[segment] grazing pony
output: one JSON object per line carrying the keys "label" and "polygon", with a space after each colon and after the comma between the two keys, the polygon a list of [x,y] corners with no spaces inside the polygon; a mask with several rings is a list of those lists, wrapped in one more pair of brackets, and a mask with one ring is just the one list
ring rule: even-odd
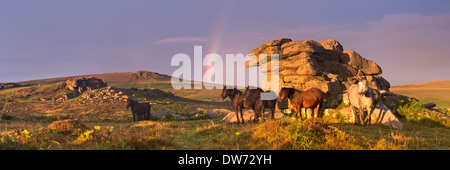
{"label": "grazing pony", "polygon": [[127,109],[131,107],[131,109],[133,116],[133,121],[137,121],[135,119],[135,117],[137,117],[139,122],[141,120],[139,116],[140,115],[144,115],[144,119],[147,120],[149,120],[151,111],[151,105],[148,103],[140,103],[132,99],[127,99]]}
{"label": "grazing pony", "polygon": [[[357,124],[357,120],[359,120],[360,124],[364,126],[364,119],[368,118],[368,123],[370,126],[371,119],[371,115],[374,109],[374,104],[375,98],[372,89],[369,87],[368,82],[365,76],[360,76],[358,79],[358,83],[356,84],[352,84],[348,89],[348,95],[349,101],[352,111],[352,112],[355,116],[355,124]],[[367,117],[363,119],[364,115],[364,110],[366,109],[367,111]],[[357,112],[356,108],[358,108],[359,114]]]}
{"label": "grazing pony", "polygon": [[301,120],[303,120],[303,118],[301,114],[301,109],[305,107],[305,120],[307,117],[307,108],[311,108],[312,112],[311,116],[314,117],[314,110],[317,109],[317,117],[321,117],[320,111],[323,104],[323,93],[320,89],[316,88],[312,88],[307,90],[303,92],[295,89],[293,88],[282,88],[279,93],[278,99],[281,100],[286,99],[284,98],[289,98],[291,104],[294,108],[296,116],[300,116]]}
{"label": "grazing pony", "polygon": [[235,110],[236,118],[237,118],[237,122],[240,123],[239,119],[238,112],[240,112],[242,123],[244,123],[244,120],[242,110],[244,109],[243,104],[243,93],[237,89],[236,88],[232,89],[228,89],[225,87],[224,86],[221,96],[222,100],[223,100],[227,97],[229,97],[232,105]]}
{"label": "grazing pony", "polygon": [[[264,92],[261,88],[254,89],[250,89],[248,85],[244,93],[244,103],[246,104],[258,106],[256,111],[255,112],[255,118],[258,118],[263,115],[265,108],[267,108],[271,109],[271,119],[273,120],[274,118],[275,108],[277,100],[275,92],[268,90]],[[271,100],[262,100],[261,98],[261,94],[264,94],[273,95],[271,96],[275,98]]]}
{"label": "grazing pony", "polygon": [[[258,89],[247,89],[250,87],[247,87],[246,90],[243,95],[243,107],[246,108],[252,108],[252,109],[254,112],[255,116],[253,120],[256,122],[258,121],[262,111],[264,110],[263,107],[264,107],[262,102],[260,99],[260,95],[259,90],[257,93],[253,93],[253,91],[253,90],[257,90]],[[248,92],[251,91],[252,91],[252,92]]]}

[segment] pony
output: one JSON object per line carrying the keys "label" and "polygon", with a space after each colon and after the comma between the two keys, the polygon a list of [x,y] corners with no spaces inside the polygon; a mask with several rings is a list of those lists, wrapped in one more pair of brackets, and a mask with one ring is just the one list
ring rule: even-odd
{"label": "pony", "polygon": [[[273,121],[274,117],[275,109],[277,100],[275,92],[274,92],[270,90],[264,91],[260,88],[252,89],[250,89],[248,85],[244,93],[244,103],[250,105],[254,105],[256,109],[255,115],[258,115],[254,118],[258,118],[263,115],[265,108],[269,108],[271,111],[271,118]],[[266,94],[271,95],[276,99],[268,100],[261,100],[261,94]]]}
{"label": "pony", "polygon": [[139,122],[141,120],[139,116],[142,115],[144,115],[144,119],[147,120],[149,120],[151,111],[151,105],[148,103],[141,103],[136,101],[132,99],[127,99],[127,105],[126,109],[131,108],[131,109],[133,116],[133,120],[135,123],[135,117],[137,117]]}
{"label": "pony", "polygon": [[[246,108],[252,108],[252,109],[254,112],[255,116],[253,120],[256,122],[259,120],[259,116],[261,115],[261,111],[263,111],[263,104],[261,100],[260,99],[260,94],[258,90],[258,93],[248,92],[248,88],[247,86],[246,90],[243,95],[243,107]],[[252,90],[257,90],[255,89],[249,89]]]}
{"label": "pony", "polygon": [[312,88],[307,90],[303,92],[295,89],[293,88],[285,88],[285,87],[280,90],[278,98],[280,102],[280,100],[284,100],[285,98],[289,98],[291,104],[294,108],[295,112],[294,114],[298,117],[299,115],[302,121],[304,119],[303,118],[301,114],[301,109],[305,107],[305,119],[307,119],[307,110],[309,107],[312,111],[312,112],[311,116],[314,117],[314,110],[317,109],[317,117],[322,117],[320,113],[320,111],[323,105],[323,98],[324,94],[323,93],[320,89],[316,88]]}
{"label": "pony", "polygon": [[[364,110],[367,110],[367,115],[365,119],[369,118],[368,119],[368,125],[370,125],[371,121],[371,115],[374,110],[375,95],[372,90],[369,86],[368,82],[365,76],[360,76],[358,79],[357,84],[352,84],[348,89],[348,97],[352,112],[355,116],[355,124],[357,124],[357,120],[359,120],[360,124],[364,126],[364,122],[363,120],[364,114]],[[356,108],[358,108],[359,114],[356,109]]]}
{"label": "pony", "polygon": [[232,105],[235,110],[236,118],[237,118],[237,122],[240,123],[238,113],[240,112],[242,123],[244,123],[243,113],[242,110],[244,109],[243,102],[244,96],[242,92],[235,88],[233,89],[228,89],[225,87],[224,87],[221,95],[221,99],[223,100],[227,97],[229,97]]}

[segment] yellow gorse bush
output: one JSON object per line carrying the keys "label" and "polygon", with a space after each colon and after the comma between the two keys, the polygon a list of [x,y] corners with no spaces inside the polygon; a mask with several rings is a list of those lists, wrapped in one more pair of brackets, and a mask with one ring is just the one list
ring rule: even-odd
{"label": "yellow gorse bush", "polygon": [[72,143],[75,144],[81,144],[87,141],[88,140],[92,139],[92,133],[95,131],[93,130],[88,130],[78,136],[78,138]]}

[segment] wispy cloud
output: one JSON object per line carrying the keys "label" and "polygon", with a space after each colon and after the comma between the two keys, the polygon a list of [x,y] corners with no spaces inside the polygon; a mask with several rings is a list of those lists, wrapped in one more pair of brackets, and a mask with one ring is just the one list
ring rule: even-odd
{"label": "wispy cloud", "polygon": [[434,15],[404,14],[392,14],[384,16],[381,20],[358,23],[328,24],[319,24],[311,25],[305,24],[301,27],[281,30],[281,34],[287,34],[291,36],[293,40],[303,40],[312,39],[318,41],[328,39],[335,39],[342,43],[344,50],[355,50],[363,56],[376,62],[383,68],[383,76],[394,85],[424,81],[450,79],[449,74],[442,74],[442,72],[450,72],[448,65],[450,62],[450,48],[447,47],[450,42],[450,14]]}
{"label": "wispy cloud", "polygon": [[176,37],[163,39],[152,42],[152,44],[168,44],[172,43],[189,42],[205,42],[206,40],[206,39],[199,37],[193,37],[187,36],[185,37]]}
{"label": "wispy cloud", "polygon": [[348,24],[342,23],[335,23],[331,24],[325,23],[327,24],[302,24],[302,26],[301,27],[293,28],[282,29],[281,32],[282,33],[286,34],[295,35],[311,34],[328,33],[338,30],[345,30],[352,25]]}

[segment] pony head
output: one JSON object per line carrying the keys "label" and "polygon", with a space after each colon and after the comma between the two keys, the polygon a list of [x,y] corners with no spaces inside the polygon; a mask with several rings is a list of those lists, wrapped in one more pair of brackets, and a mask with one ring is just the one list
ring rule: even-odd
{"label": "pony head", "polygon": [[278,100],[283,100],[288,97],[288,96],[290,92],[290,88],[283,87],[280,91],[278,96]]}
{"label": "pony head", "polygon": [[359,89],[358,93],[361,94],[365,94],[369,89],[368,81],[367,80],[365,76],[362,76],[358,78],[358,83]]}
{"label": "pony head", "polygon": [[244,93],[243,94],[244,98],[242,99],[245,100],[250,98],[254,98],[259,100],[260,98],[260,93],[263,92],[264,92],[261,88],[255,87],[249,88],[251,87],[247,86]]}
{"label": "pony head", "polygon": [[234,89],[228,89],[226,88],[228,87],[224,86],[221,96],[220,96],[223,101],[226,97],[230,96]]}
{"label": "pony head", "polygon": [[131,99],[127,99],[127,104],[126,108],[128,109],[133,106],[135,101]]}

